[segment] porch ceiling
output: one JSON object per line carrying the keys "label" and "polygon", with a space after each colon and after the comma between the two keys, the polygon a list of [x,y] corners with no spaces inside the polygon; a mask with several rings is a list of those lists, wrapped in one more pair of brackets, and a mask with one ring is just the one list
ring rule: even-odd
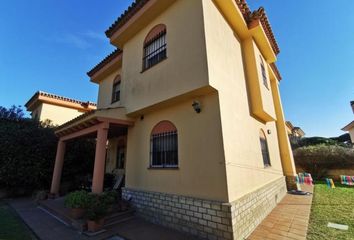
{"label": "porch ceiling", "polygon": [[98,128],[109,128],[109,136],[111,137],[121,135],[126,133],[126,128],[134,125],[134,121],[126,116],[125,112],[125,108],[108,108],[106,109],[100,109],[91,111],[81,115],[63,124],[56,129],[55,132],[56,135],[64,140],[87,136],[94,135]]}

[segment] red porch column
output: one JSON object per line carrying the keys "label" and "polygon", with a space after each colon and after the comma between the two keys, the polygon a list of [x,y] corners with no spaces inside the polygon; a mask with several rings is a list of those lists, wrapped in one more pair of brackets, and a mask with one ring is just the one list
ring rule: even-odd
{"label": "red porch column", "polygon": [[54,168],[52,181],[51,188],[50,192],[55,195],[58,196],[59,194],[60,183],[62,171],[64,160],[65,151],[66,147],[66,143],[63,140],[59,139],[56,155],[55,164]]}
{"label": "red porch column", "polygon": [[104,127],[98,129],[97,134],[96,146],[95,159],[93,176],[92,187],[92,192],[95,193],[101,193],[103,190],[104,176],[105,168],[106,146],[107,139],[108,133],[108,126],[102,126]]}

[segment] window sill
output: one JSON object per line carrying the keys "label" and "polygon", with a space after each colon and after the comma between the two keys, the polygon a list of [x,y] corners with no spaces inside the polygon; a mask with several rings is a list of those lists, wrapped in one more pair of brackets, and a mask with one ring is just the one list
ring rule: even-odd
{"label": "window sill", "polygon": [[119,103],[120,105],[120,100],[114,100],[116,101],[111,101],[111,104],[115,104]]}
{"label": "window sill", "polygon": [[167,57],[165,57],[165,58],[154,65],[151,66],[151,67],[144,69],[140,72],[141,74],[156,66],[160,64],[162,62],[163,62],[169,58]]}
{"label": "window sill", "polygon": [[146,169],[150,170],[179,170],[179,167],[153,167],[151,166]]}
{"label": "window sill", "polygon": [[269,164],[265,165],[264,164],[264,169],[270,168],[273,167]]}

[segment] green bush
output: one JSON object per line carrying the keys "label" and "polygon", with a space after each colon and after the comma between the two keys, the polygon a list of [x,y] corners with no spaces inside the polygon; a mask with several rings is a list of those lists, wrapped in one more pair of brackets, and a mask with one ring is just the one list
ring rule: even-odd
{"label": "green bush", "polygon": [[[11,195],[24,194],[29,194],[38,189],[49,189],[52,177],[56,152],[58,138],[54,135],[54,127],[47,122],[43,123],[24,117],[22,108],[14,107],[7,109],[0,106],[0,189],[6,189]],[[62,183],[67,182],[72,185],[69,190],[79,186],[78,179],[83,175],[92,174],[95,150],[95,143],[94,139],[88,140],[76,140],[68,143],[65,158],[62,176]]]}
{"label": "green bush", "polygon": [[89,201],[86,213],[86,217],[88,220],[95,221],[99,220],[106,216],[108,210],[108,206],[106,201],[104,201],[104,194],[89,194]]}
{"label": "green bush", "polygon": [[15,193],[20,190],[29,193],[36,189],[47,189],[50,183],[54,164],[57,142],[57,138],[54,134],[53,129],[41,126],[38,122],[28,119],[11,120],[5,119],[0,119],[0,188],[4,188]]}
{"label": "green bush", "polygon": [[307,172],[312,173],[313,177],[319,179],[327,175],[328,170],[333,169],[352,169],[354,166],[354,149],[336,145],[317,144],[317,145],[302,147],[298,148],[293,151],[294,155],[295,164],[302,169]]}
{"label": "green bush", "polygon": [[113,205],[117,200],[118,198],[118,193],[115,191],[106,191],[108,192],[104,192],[102,196],[102,201],[104,201],[107,206]]}
{"label": "green bush", "polygon": [[75,191],[70,193],[65,197],[64,201],[64,205],[69,208],[83,208],[85,209],[89,206],[90,200],[87,192],[83,190],[79,191]]}

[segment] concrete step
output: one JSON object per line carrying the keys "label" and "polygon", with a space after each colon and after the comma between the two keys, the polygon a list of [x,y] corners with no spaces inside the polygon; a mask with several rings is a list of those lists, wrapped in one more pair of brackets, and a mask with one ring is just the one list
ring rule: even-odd
{"label": "concrete step", "polygon": [[82,219],[74,219],[70,217],[70,209],[69,209],[62,207],[58,207],[56,202],[49,202],[52,201],[56,201],[54,200],[47,200],[45,201],[41,201],[39,207],[41,209],[46,212],[59,221],[68,226],[70,226],[82,232],[86,229],[86,220]]}
{"label": "concrete step", "polygon": [[127,210],[122,212],[114,212],[109,215],[105,217],[105,226],[109,226],[122,222],[129,220],[134,218],[134,210],[130,209]]}
{"label": "concrete step", "polygon": [[[68,226],[70,226],[80,231],[81,232],[85,231],[87,227],[87,223],[85,219],[75,219],[71,218],[70,213],[70,209],[65,208],[60,201],[52,200],[41,201],[39,208],[46,212],[59,221]],[[117,209],[113,209],[111,213],[105,217],[104,228],[111,227],[122,222],[134,219],[134,209],[129,209],[125,211],[118,211]]]}
{"label": "concrete step", "polygon": [[60,221],[61,221],[67,225],[71,225],[72,223],[72,219],[68,216],[68,212],[65,212],[58,209],[52,206],[52,204],[48,201],[54,201],[52,200],[48,200],[44,201],[41,201],[39,205],[39,208],[51,215]]}

